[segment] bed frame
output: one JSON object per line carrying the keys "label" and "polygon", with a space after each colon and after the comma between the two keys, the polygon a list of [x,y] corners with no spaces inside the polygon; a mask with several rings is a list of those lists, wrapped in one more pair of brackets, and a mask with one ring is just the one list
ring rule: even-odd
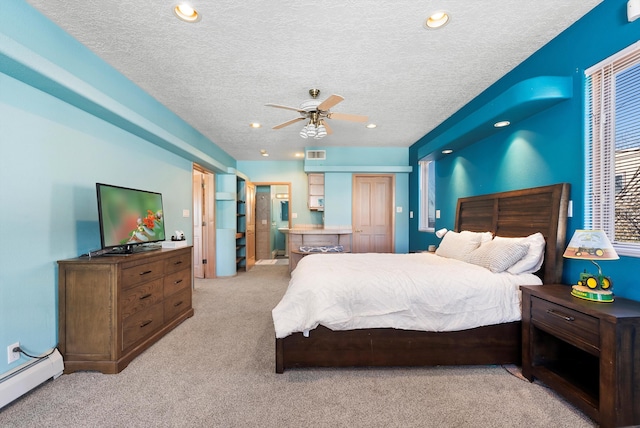
{"label": "bed frame", "polygon": [[[289,368],[316,367],[355,367],[514,364],[521,363],[521,321],[450,332],[430,332],[384,328],[336,331],[320,326],[310,332],[309,338],[298,332],[284,338],[276,338],[276,373],[282,373]],[[496,235],[508,237],[522,237],[540,231],[546,239],[545,261],[537,274],[546,283],[557,283],[561,280],[570,184],[562,184],[462,198],[458,200],[456,213],[455,230],[492,231]]]}

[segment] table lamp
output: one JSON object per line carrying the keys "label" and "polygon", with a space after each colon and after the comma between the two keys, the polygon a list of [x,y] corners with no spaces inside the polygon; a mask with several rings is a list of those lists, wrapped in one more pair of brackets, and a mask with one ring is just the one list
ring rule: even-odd
{"label": "table lamp", "polygon": [[603,275],[601,267],[595,260],[613,260],[620,259],[604,231],[600,230],[576,230],[569,243],[563,255],[566,258],[589,260],[598,268],[598,273],[595,275],[585,272],[580,275],[577,285],[573,285],[571,294],[576,297],[592,301],[601,302],[613,302],[612,283],[610,278]]}

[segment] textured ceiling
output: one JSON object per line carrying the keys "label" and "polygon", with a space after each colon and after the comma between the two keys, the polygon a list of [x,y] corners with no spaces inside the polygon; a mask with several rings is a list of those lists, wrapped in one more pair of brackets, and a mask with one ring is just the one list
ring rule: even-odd
{"label": "textured ceiling", "polygon": [[[276,2],[250,0],[190,1],[203,17],[198,24],[180,22],[171,12],[177,0],[145,0],[134,4],[123,0],[26,0],[38,10],[238,160],[265,160],[258,151],[266,149],[270,160],[288,160],[308,146],[385,146],[408,147],[597,5],[602,0],[543,0],[524,2],[520,0],[375,1],[343,0]],[[365,115],[378,127],[372,131],[360,123],[330,120],[334,133],[320,140],[304,140],[298,135],[303,121],[275,131],[271,127],[299,116],[296,112],[263,106],[272,103],[296,107],[308,97],[309,88],[321,89],[320,100],[334,93],[346,98],[331,111]],[[445,9],[452,15],[451,23],[439,30],[426,30],[422,22],[432,12]],[[250,122],[260,122],[263,128],[251,129]]]}

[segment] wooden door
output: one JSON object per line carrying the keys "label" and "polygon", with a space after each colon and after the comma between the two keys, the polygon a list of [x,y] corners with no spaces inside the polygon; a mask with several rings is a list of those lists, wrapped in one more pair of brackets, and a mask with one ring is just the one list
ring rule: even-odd
{"label": "wooden door", "polygon": [[203,173],[194,169],[193,174],[192,188],[193,192],[193,207],[192,211],[193,223],[193,262],[194,278],[204,278],[204,273],[202,261],[203,259],[202,243],[203,223],[204,183],[203,178]]}
{"label": "wooden door", "polygon": [[192,211],[193,225],[193,259],[194,277],[199,278],[215,278],[215,272],[215,187],[213,174],[199,169],[194,168],[192,185],[193,191],[193,207]]}
{"label": "wooden door", "polygon": [[256,192],[256,260],[272,259],[271,248],[271,192],[269,188],[265,191],[261,190]]}
{"label": "wooden door", "polygon": [[255,264],[256,259],[255,255],[256,235],[255,223],[256,197],[256,190],[255,185],[247,181],[246,184],[246,241],[246,270],[251,269]]}
{"label": "wooden door", "polygon": [[352,252],[357,253],[371,252],[375,253],[394,252],[394,224],[395,220],[394,211],[394,199],[395,177],[391,175],[354,175],[353,196],[353,231]]}

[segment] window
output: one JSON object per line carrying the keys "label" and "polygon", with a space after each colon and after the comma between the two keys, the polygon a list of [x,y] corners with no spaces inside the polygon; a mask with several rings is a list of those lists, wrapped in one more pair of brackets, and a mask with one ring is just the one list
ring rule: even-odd
{"label": "window", "polygon": [[424,160],[419,162],[420,169],[419,178],[419,196],[420,200],[419,215],[419,230],[424,231],[431,232],[435,231],[435,162]]}
{"label": "window", "polygon": [[614,245],[619,254],[640,257],[640,41],[628,48],[585,71],[587,82],[587,101],[588,173],[586,187],[585,227],[604,230]]}

